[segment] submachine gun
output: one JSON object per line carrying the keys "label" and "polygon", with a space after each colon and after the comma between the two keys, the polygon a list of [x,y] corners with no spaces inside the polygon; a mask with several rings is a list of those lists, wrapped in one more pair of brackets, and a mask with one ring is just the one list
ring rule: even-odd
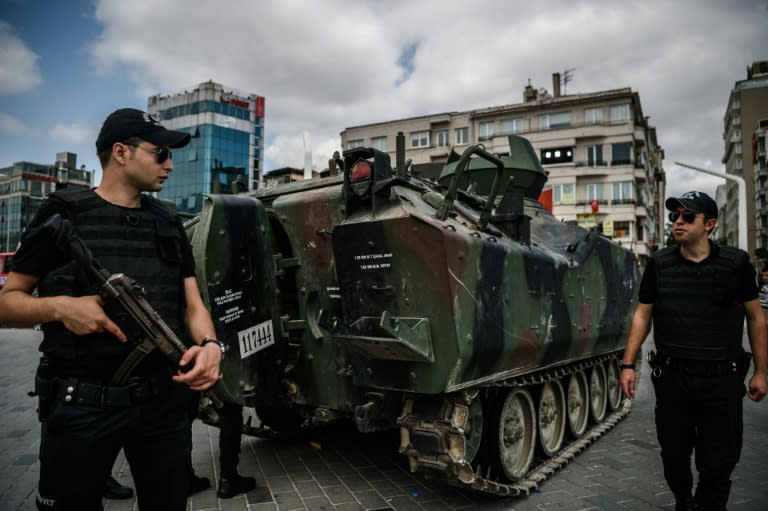
{"label": "submachine gun", "polygon": [[[77,234],[71,222],[59,214],[55,214],[39,227],[39,231],[33,235],[48,231],[55,241],[57,248],[70,255],[85,272],[89,278],[98,285],[98,291],[110,307],[105,307],[111,320],[116,323],[136,347],[125,360],[111,380],[114,385],[123,385],[133,369],[148,354],[157,348],[173,366],[185,373],[192,369],[191,364],[180,368],[179,363],[187,348],[159,315],[144,298],[145,291],[139,283],[122,273],[110,274],[94,257],[84,242]],[[220,408],[224,403],[221,397],[221,383],[217,382],[214,386],[203,392],[203,399],[207,398],[215,407]]]}

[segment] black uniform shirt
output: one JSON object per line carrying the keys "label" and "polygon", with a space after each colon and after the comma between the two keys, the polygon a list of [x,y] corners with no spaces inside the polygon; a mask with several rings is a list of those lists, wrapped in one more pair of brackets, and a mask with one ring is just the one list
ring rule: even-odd
{"label": "black uniform shirt", "polygon": [[[738,278],[741,283],[737,288],[737,294],[736,299],[740,302],[744,303],[758,298],[759,290],[757,283],[757,276],[755,268],[747,262],[738,269]],[[640,303],[649,304],[655,304],[657,293],[656,284],[656,271],[654,259],[650,258],[643,274],[640,285],[638,299]],[[705,259],[697,263],[689,260],[683,257],[679,250],[676,251],[680,264],[693,265],[708,265],[717,253],[718,247],[710,242],[711,251],[709,256]]]}

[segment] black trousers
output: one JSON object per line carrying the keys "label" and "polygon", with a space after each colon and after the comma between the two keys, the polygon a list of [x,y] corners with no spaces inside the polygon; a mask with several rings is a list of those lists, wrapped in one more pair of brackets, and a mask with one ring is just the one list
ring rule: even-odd
{"label": "black trousers", "polygon": [[[238,475],[238,468],[240,453],[243,418],[243,406],[226,403],[218,410],[220,435],[219,441],[220,457],[220,476],[224,478],[232,478]],[[197,417],[200,393],[191,393],[190,403],[190,420],[192,421]],[[190,479],[196,475],[192,463],[192,439],[190,434],[188,447],[188,456],[186,464]]]}
{"label": "black trousers", "polygon": [[40,448],[40,478],[37,505],[40,510],[76,510],[83,511],[100,510],[104,485],[119,450],[124,449],[136,487],[138,506],[141,511],[184,511],[186,507],[189,479],[185,471],[177,469],[185,465],[191,428],[188,411],[188,386],[173,383],[165,393],[143,403],[124,407],[102,407],[75,403],[57,399],[51,403]]}
{"label": "black trousers", "polygon": [[219,442],[220,452],[220,461],[221,477],[226,478],[234,478],[238,473],[238,466],[240,453],[243,418],[242,414],[243,410],[242,406],[226,403],[220,411],[220,438]]}
{"label": "black trousers", "polygon": [[740,458],[743,434],[743,397],[746,392],[743,373],[736,371],[724,374],[715,374],[711,371],[701,371],[701,365],[689,369],[682,367],[658,367],[652,376],[657,401],[655,409],[658,440],[660,445],[665,478],[672,492],[679,498],[690,494],[692,490],[691,455],[695,449],[695,464],[699,477],[694,499],[702,511],[722,511],[726,509],[731,484],[730,476]]}

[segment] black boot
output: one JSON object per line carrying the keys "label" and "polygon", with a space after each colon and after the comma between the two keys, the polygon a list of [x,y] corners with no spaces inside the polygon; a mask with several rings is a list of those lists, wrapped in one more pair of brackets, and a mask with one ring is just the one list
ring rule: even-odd
{"label": "black boot", "polygon": [[103,497],[108,499],[119,500],[129,499],[133,498],[134,492],[132,488],[122,485],[110,475],[107,480],[103,492]]}
{"label": "black boot", "polygon": [[217,493],[219,497],[224,499],[231,498],[239,494],[248,492],[252,490],[256,487],[256,480],[252,477],[245,477],[238,474],[233,477],[226,478],[222,476],[219,481],[219,485]]}

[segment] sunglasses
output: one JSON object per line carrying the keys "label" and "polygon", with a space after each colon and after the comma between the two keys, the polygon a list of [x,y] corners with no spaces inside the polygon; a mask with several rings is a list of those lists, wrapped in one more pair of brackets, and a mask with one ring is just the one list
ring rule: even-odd
{"label": "sunglasses", "polygon": [[124,142],[124,144],[133,147],[138,148],[155,155],[156,163],[159,164],[163,164],[167,160],[172,158],[172,153],[170,149],[166,147],[161,147],[154,149],[149,149],[136,144]]}
{"label": "sunglasses", "polygon": [[674,223],[681,214],[685,223],[694,223],[696,218],[697,212],[692,211],[688,210],[684,210],[682,213],[675,211],[671,211],[668,216],[670,222]]}

